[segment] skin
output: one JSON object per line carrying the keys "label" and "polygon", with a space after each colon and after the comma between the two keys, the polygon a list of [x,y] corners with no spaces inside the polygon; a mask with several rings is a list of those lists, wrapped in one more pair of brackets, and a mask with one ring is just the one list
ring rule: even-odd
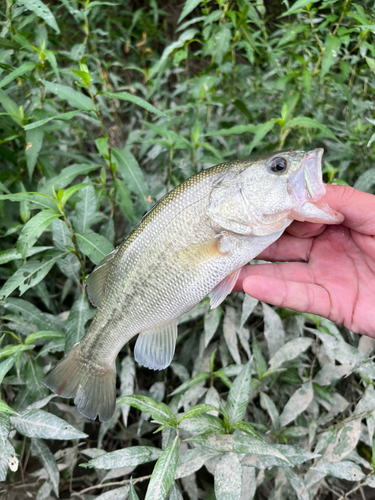
{"label": "skin", "polygon": [[258,259],[279,263],[249,265],[242,269],[234,290],[242,290],[253,297],[273,305],[322,316],[334,322],[345,326],[353,332],[366,335],[375,338],[375,196],[358,191],[350,187],[328,185],[324,200],[332,208],[345,216],[344,222],[337,226],[331,226],[294,221],[278,241],[274,243],[259,255]]}

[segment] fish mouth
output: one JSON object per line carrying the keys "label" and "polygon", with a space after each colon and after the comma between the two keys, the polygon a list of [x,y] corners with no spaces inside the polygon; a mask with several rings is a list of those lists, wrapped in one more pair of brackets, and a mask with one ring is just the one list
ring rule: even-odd
{"label": "fish mouth", "polygon": [[322,148],[317,148],[304,154],[301,167],[296,173],[291,176],[288,188],[289,193],[296,202],[296,206],[291,212],[290,217],[296,220],[329,224],[339,224],[345,219],[341,214],[333,210],[321,199],[324,195],[326,190],[322,180],[322,169],[321,162],[324,151]]}

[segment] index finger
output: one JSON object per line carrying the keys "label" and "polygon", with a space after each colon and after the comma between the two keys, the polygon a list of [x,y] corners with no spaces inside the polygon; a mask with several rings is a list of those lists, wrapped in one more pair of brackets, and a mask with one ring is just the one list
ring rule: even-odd
{"label": "index finger", "polygon": [[375,220],[374,216],[375,210],[375,196],[371,194],[362,192],[348,186],[326,185],[326,193],[323,198],[326,203],[333,209],[343,214],[345,218],[342,224],[361,233],[371,235],[375,235]]}

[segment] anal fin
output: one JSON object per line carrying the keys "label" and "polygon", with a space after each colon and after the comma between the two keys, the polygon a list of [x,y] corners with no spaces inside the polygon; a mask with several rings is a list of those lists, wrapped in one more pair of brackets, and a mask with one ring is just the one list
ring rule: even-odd
{"label": "anal fin", "polygon": [[241,268],[230,274],[223,280],[211,291],[209,295],[210,299],[210,305],[211,309],[215,308],[221,304],[229,293],[231,292],[237,280],[239,274],[241,270]]}
{"label": "anal fin", "polygon": [[138,337],[135,347],[135,360],[141,365],[154,370],[161,370],[169,366],[174,356],[177,334],[177,329],[178,319],[168,324],[152,330],[141,332]]}

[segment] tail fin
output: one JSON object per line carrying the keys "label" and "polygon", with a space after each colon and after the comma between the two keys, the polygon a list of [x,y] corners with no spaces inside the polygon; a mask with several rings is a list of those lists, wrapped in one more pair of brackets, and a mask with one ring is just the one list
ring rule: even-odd
{"label": "tail fin", "polygon": [[68,398],[75,397],[74,401],[80,413],[90,419],[95,419],[99,414],[99,421],[105,421],[110,420],[115,410],[116,388],[116,372],[114,366],[106,366],[100,365],[90,359],[85,358],[82,354],[80,343],[76,343],[71,350],[56,366],[48,375],[45,380],[45,385],[61,397]]}

